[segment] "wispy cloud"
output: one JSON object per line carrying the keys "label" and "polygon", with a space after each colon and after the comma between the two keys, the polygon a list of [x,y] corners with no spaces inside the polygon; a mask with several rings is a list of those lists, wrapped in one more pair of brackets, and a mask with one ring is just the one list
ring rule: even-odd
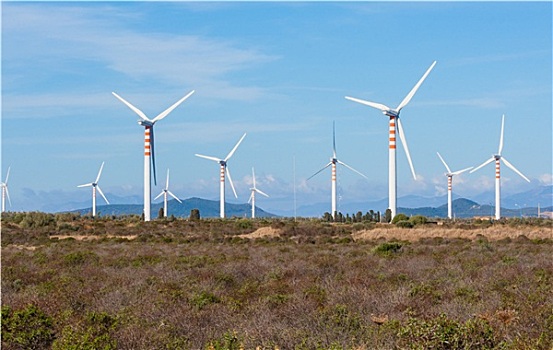
{"label": "wispy cloud", "polygon": [[[136,83],[143,88],[146,84],[150,89],[157,90],[178,87],[203,88],[219,98],[235,100],[259,99],[266,91],[260,86],[238,86],[225,76],[276,60],[276,56],[263,53],[257,48],[244,45],[237,40],[208,38],[198,35],[144,31],[140,25],[141,15],[129,12],[107,5],[61,5],[33,3],[18,4],[4,4],[3,43],[3,64],[10,67],[8,80],[18,84],[25,82],[34,90],[33,82],[50,80],[50,95],[43,95],[38,100],[25,96],[26,100],[34,104],[56,95],[55,91],[64,84],[75,84],[77,81],[63,82],[69,76],[83,81],[79,89],[115,83],[129,90]],[[13,101],[7,100],[10,108],[15,109],[23,103],[14,96]],[[69,60],[73,71],[67,71]],[[59,74],[45,78],[44,74]],[[75,61],[83,67],[80,71]],[[29,74],[37,74],[32,79]],[[47,66],[49,73],[42,68]],[[55,102],[61,99],[51,98]],[[5,91],[10,92],[9,86]]]}

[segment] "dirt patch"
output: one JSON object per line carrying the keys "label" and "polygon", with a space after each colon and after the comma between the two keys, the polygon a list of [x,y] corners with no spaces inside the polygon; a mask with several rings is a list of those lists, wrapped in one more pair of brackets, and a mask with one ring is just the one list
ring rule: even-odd
{"label": "dirt patch", "polygon": [[255,238],[270,237],[268,238],[276,237],[280,237],[280,232],[281,230],[270,227],[262,227],[251,233],[247,234],[238,235],[237,237],[244,238]]}
{"label": "dirt patch", "polygon": [[130,235],[126,236],[118,235],[107,235],[103,236],[91,235],[52,235],[48,238],[52,239],[56,239],[60,240],[65,239],[69,239],[71,238],[80,241],[87,241],[98,240],[106,238],[118,238],[122,239],[133,240],[137,238],[137,235]]}
{"label": "dirt patch", "polygon": [[451,228],[420,228],[404,229],[393,227],[388,228],[378,228],[370,230],[363,230],[352,233],[352,237],[355,241],[360,240],[374,240],[379,238],[403,240],[415,242],[421,239],[438,237],[445,238],[461,238],[475,240],[484,237],[490,240],[513,239],[523,236],[529,239],[553,239],[553,230],[550,228],[527,228],[505,227],[493,227],[478,229],[472,229],[468,230]]}
{"label": "dirt patch", "polygon": [[26,250],[33,251],[39,248],[39,246],[34,246],[16,245],[11,245],[13,244],[6,246],[12,248],[13,248],[21,250]]}

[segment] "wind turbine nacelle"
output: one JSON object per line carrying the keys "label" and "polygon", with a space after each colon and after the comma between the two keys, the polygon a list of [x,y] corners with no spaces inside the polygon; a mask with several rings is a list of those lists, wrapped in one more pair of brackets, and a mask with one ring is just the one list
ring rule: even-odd
{"label": "wind turbine nacelle", "polygon": [[142,126],[146,126],[144,127],[151,126],[149,127],[153,126],[154,123],[143,120],[138,120],[138,124]]}
{"label": "wind turbine nacelle", "polygon": [[399,117],[399,112],[398,112],[391,110],[385,110],[387,111],[382,111],[383,114],[390,117],[397,117],[395,118]]}

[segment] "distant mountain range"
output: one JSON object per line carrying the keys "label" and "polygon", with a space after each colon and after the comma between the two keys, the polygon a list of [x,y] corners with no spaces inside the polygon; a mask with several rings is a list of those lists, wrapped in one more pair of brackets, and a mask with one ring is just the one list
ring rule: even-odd
{"label": "distant mountain range", "polygon": [[[210,217],[208,218],[219,217],[220,212],[219,201],[208,200],[194,197],[184,200],[180,203],[175,200],[168,201],[168,212],[169,216],[173,215],[177,217],[189,217],[192,209],[199,209],[200,213],[200,217]],[[101,216],[120,215],[141,215],[143,211],[143,204],[114,204],[112,205],[105,205],[97,206],[97,211]],[[225,203],[225,209],[226,217],[251,217],[251,205],[247,204],[239,204]],[[163,203],[155,203],[151,205],[151,214],[152,218],[157,218],[159,210],[163,207]],[[276,215],[266,212],[256,206],[256,217],[275,217]],[[86,208],[82,209],[69,211],[71,212],[86,215],[91,213],[91,208]]]}
{"label": "distant mountain range", "polygon": [[[553,186],[540,186],[528,191],[502,197],[502,216],[515,216],[520,215],[522,209],[523,216],[527,213],[537,216],[537,205],[540,204],[542,212],[550,211],[553,204]],[[426,216],[447,217],[447,196],[427,197],[412,195],[398,197],[398,213],[415,213]],[[489,191],[469,199],[465,199],[453,193],[453,211],[457,217],[466,217],[490,215],[490,208],[495,208],[495,191]],[[384,212],[388,205],[388,198],[378,200],[359,202],[339,203],[338,210],[344,214],[351,214],[360,211],[364,213],[370,210]],[[329,202],[319,203],[298,207],[296,211],[298,216],[313,217],[321,216],[325,212],[330,212],[330,199]],[[474,209],[466,214],[461,214],[465,210],[463,202],[456,203],[456,199],[463,199],[479,207],[478,211]],[[292,207],[290,210],[280,211],[275,211],[276,214],[283,216],[294,216],[294,211]],[[456,208],[457,204],[461,207]],[[429,213],[437,213],[432,215]]]}
{"label": "distant mountain range", "polygon": [[[502,197],[502,216],[508,217],[525,216],[538,216],[537,204],[541,204],[541,212],[553,212],[553,186],[541,186],[528,191]],[[422,215],[430,217],[447,217],[447,196],[426,197],[410,195],[398,198],[398,213],[403,213],[409,215]],[[453,213],[458,218],[494,215],[494,192],[490,191],[479,195],[471,199],[461,198],[457,195],[453,194]],[[182,204],[174,200],[169,201],[169,215],[174,215],[180,217],[189,217],[191,209],[199,209],[201,217],[219,217],[219,200],[208,200],[194,197],[184,200]],[[326,212],[330,212],[330,202],[325,202],[298,207],[295,211],[292,204],[289,209],[282,210],[274,209],[269,212],[257,207],[256,212],[256,217],[291,217],[295,214],[300,217],[321,217]],[[143,210],[142,200],[141,196],[119,197],[109,196],[111,202],[117,204],[97,206],[100,215],[119,215],[132,214],[141,215]],[[344,214],[353,214],[359,211],[365,213],[371,210],[384,212],[388,205],[388,198],[378,200],[359,202],[339,203],[338,210]],[[226,203],[226,217],[251,217],[251,206],[247,203],[242,204]],[[73,203],[72,208],[84,208],[74,210],[60,209],[50,211],[78,212],[84,215],[91,213],[88,200],[86,203]],[[159,209],[164,205],[160,202],[152,204],[151,214],[153,218],[157,217]]]}

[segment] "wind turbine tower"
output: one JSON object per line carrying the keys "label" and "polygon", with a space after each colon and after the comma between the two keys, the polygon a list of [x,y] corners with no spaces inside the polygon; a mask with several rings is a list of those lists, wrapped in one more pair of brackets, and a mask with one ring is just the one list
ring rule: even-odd
{"label": "wind turbine tower", "polygon": [[150,176],[151,172],[150,164],[152,164],[154,181],[154,184],[157,185],[155,161],[154,142],[154,126],[156,122],[164,118],[190,96],[194,93],[194,89],[192,91],[154,118],[150,119],[140,110],[114,92],[112,94],[138,115],[140,118],[138,122],[139,125],[144,126],[145,130],[144,139],[145,139],[144,154],[144,221],[151,221],[151,180]]}
{"label": "wind turbine tower", "polygon": [[329,163],[327,164],[321,169],[307,179],[309,180],[321,172],[328,167],[331,166],[331,210],[332,210],[331,214],[334,220],[337,212],[337,188],[336,184],[337,176],[337,164],[340,164],[353,171],[365,178],[368,179],[365,175],[348,165],[341,161],[337,158],[335,136],[335,124],[333,121],[333,153]]}
{"label": "wind turbine tower", "polygon": [[395,217],[397,210],[397,184],[396,161],[396,129],[399,133],[399,136],[403,145],[411,170],[414,179],[416,180],[416,176],[413,164],[411,159],[406,140],[399,116],[401,111],[410,101],[437,62],[435,60],[422,77],[399,105],[397,108],[393,109],[383,104],[346,96],[346,99],[372,107],[381,110],[383,114],[389,117],[389,208],[392,213],[392,218]]}
{"label": "wind turbine tower", "polygon": [[256,192],[264,196],[269,197],[267,194],[260,190],[256,188],[256,182],[254,169],[252,166],[252,172],[253,186],[251,189],[250,187],[251,193],[250,197],[248,201],[249,202],[251,201],[252,208],[252,212],[251,217],[255,219],[255,194]]}
{"label": "wind turbine tower", "polygon": [[106,202],[107,204],[111,204],[109,202],[98,185],[99,180],[103,169],[104,163],[103,161],[102,163],[98,173],[96,180],[93,182],[77,186],[78,187],[92,187],[92,216],[96,218],[96,192],[97,190]]}
{"label": "wind turbine tower", "polygon": [[9,196],[8,185],[9,176],[11,167],[8,167],[7,174],[4,182],[1,182],[0,185],[2,193],[2,212],[5,212],[6,208],[6,202],[5,204],[6,196],[11,207],[11,201]]}
{"label": "wind turbine tower", "polygon": [[167,195],[171,196],[180,203],[182,203],[182,201],[173,194],[169,189],[169,169],[167,169],[167,172],[166,185],[159,195],[154,198],[154,200],[158,199],[159,197],[164,196],[164,217],[168,217],[168,208]]}
{"label": "wind turbine tower", "polygon": [[227,162],[232,156],[246,135],[246,132],[243,135],[234,147],[224,159],[222,159],[210,156],[207,156],[199,154],[194,154],[199,157],[217,162],[220,166],[220,217],[225,219],[225,173],[229,180],[231,187],[236,198],[237,196],[230,174],[230,172],[227,166]]}
{"label": "wind turbine tower", "polygon": [[495,161],[495,219],[498,220],[501,218],[500,208],[501,210],[500,191],[500,185],[501,187],[500,178],[500,161],[502,161],[506,166],[510,168],[516,173],[529,183],[531,181],[511,164],[501,153],[503,148],[504,132],[504,120],[505,116],[503,114],[502,119],[501,130],[499,148],[497,154],[492,155],[492,157],[477,167],[470,171],[470,174],[478,170],[491,162]]}
{"label": "wind turbine tower", "polygon": [[446,175],[448,180],[448,218],[451,219],[453,218],[452,213],[452,180],[454,175],[458,175],[464,172],[473,168],[474,167],[469,167],[458,171],[452,172],[447,164],[438,151],[437,154],[440,159],[444,165],[447,171]]}

